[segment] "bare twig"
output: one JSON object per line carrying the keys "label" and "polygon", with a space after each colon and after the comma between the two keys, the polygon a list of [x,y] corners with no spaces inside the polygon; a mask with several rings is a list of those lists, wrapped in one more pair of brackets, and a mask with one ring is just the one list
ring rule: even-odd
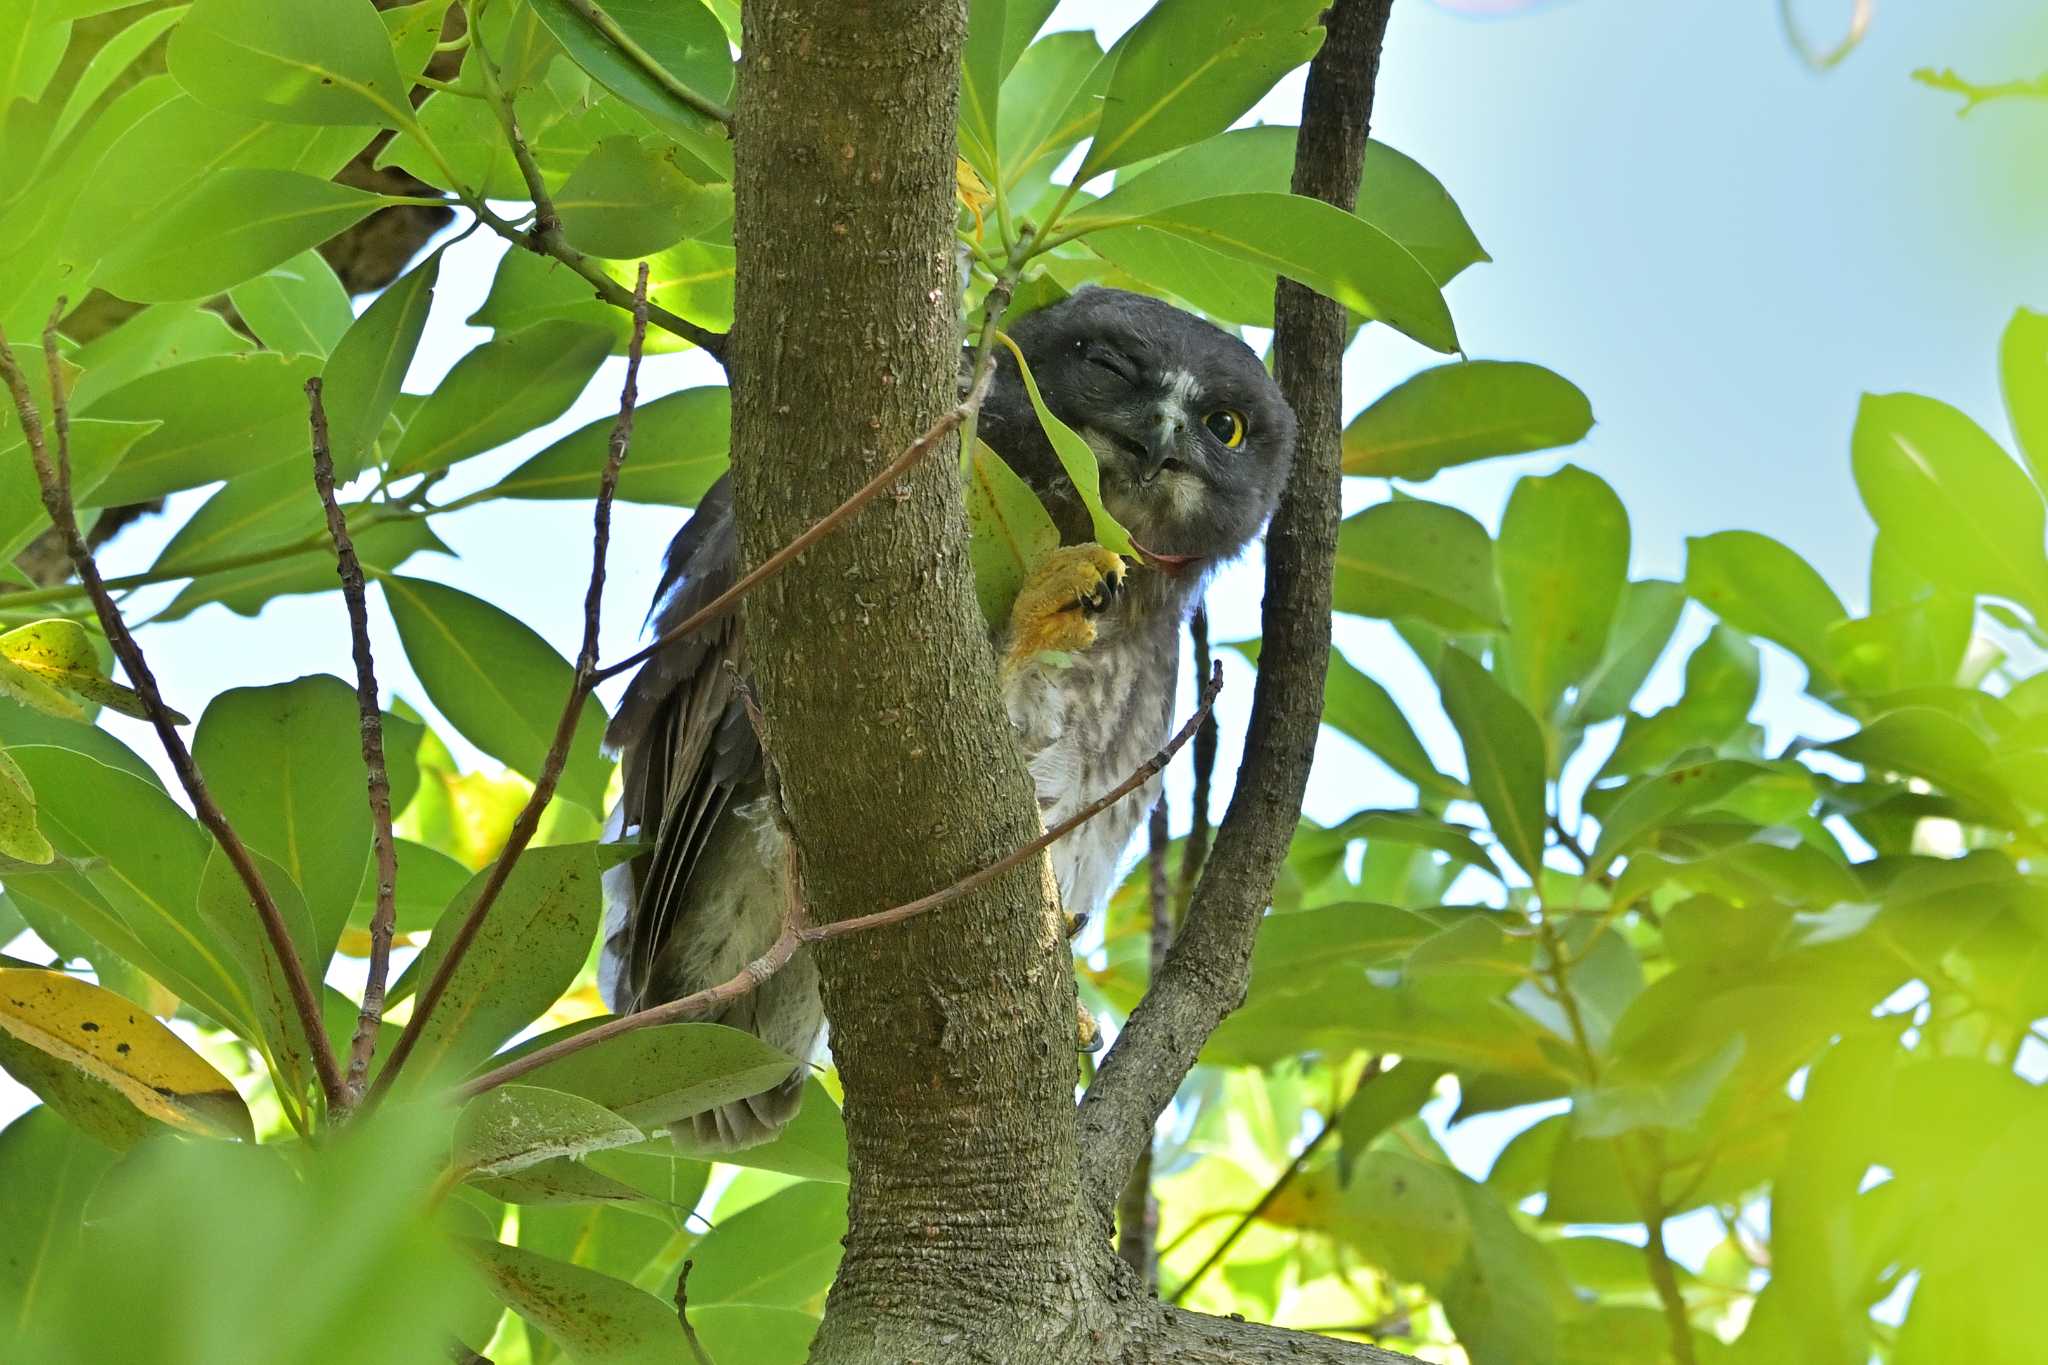
{"label": "bare twig", "polygon": [[637,393],[637,379],[646,336],[648,267],[642,262],[636,279],[634,320],[618,417],[614,424],[595,507],[592,565],[584,606],[584,628],[573,681],[533,791],[514,822],[504,846],[471,907],[420,994],[405,1029],[375,1083],[376,1093],[386,1092],[417,1043],[423,1029],[534,834],[557,785],[586,700],[594,684],[611,515],[620,470],[630,444]]}
{"label": "bare twig", "polygon": [[[1151,1189],[1155,1143],[1144,1148],[1120,1199],[1117,1218],[1117,1255],[1136,1272],[1148,1289],[1156,1290],[1158,1263],[1156,1248],[1158,1205]],[[1148,980],[1161,969],[1172,931],[1173,911],[1167,857],[1171,842],[1168,804],[1163,791],[1148,819]],[[1204,728],[1213,725],[1213,716],[1204,722]]]}
{"label": "bare twig", "polygon": [[687,1282],[695,1261],[686,1258],[682,1263],[674,1296],[674,1302],[679,1323],[693,1358],[700,1365],[713,1365],[712,1359],[702,1343],[689,1319],[687,1309]]}
{"label": "bare twig", "polygon": [[[1217,724],[1212,714],[1197,734],[1193,750],[1194,780],[1191,825],[1184,849],[1175,892],[1172,921],[1176,928],[1185,918],[1208,853],[1211,835],[1210,808],[1219,737]],[[1190,617],[1188,627],[1197,677],[1208,675],[1213,663],[1206,604],[1201,603]]]}
{"label": "bare twig", "polygon": [[669,645],[692,634],[733,609],[742,598],[850,518],[928,455],[949,435],[977,414],[993,379],[995,364],[993,335],[1009,299],[1012,281],[1007,274],[991,288],[985,308],[986,316],[976,372],[967,396],[933,422],[923,433],[859,489],[697,612],[667,631],[649,645],[622,660],[598,669],[594,680],[600,682],[634,668]]}
{"label": "bare twig", "polygon": [[[1245,995],[1255,934],[1297,826],[1318,729],[1330,646],[1332,577],[1341,504],[1342,361],[1346,318],[1342,306],[1282,279],[1275,297],[1275,375],[1299,422],[1295,462],[1267,536],[1267,578],[1260,663],[1242,769],[1207,865],[1165,963],[1096,1072],[1078,1115],[1082,1197],[1091,1214],[1107,1220],[1156,1124],[1216,1027]],[[1348,210],[1357,202],[1379,54],[1393,0],[1336,0],[1325,13],[1326,40],[1309,67],[1292,189]]]}
{"label": "bare twig", "polygon": [[77,522],[69,491],[69,412],[57,363],[57,323],[63,314],[66,300],[59,299],[44,334],[44,351],[52,376],[51,397],[57,452],[53,463],[33,396],[11,352],[4,330],[0,330],[0,373],[12,395],[40,487],[43,504],[64,543],[113,651],[132,683],[200,822],[212,835],[247,890],[282,971],[328,1104],[335,1104],[342,1096],[342,1079],[324,1028],[318,1001],[278,907],[245,845],[213,798],[174,721],[144,655],[108,591]]}
{"label": "bare twig", "polygon": [[377,872],[376,901],[370,924],[371,950],[363,1000],[351,1044],[344,1082],[344,1107],[358,1102],[382,1017],[395,924],[395,892],[397,872],[388,771],[385,759],[377,680],[368,630],[365,578],[335,492],[335,477],[320,377],[306,380],[314,482],[335,548],[338,575],[349,620],[356,671],[360,734]]}
{"label": "bare twig", "polygon": [[1041,854],[1047,847],[1123,799],[1157,774],[1188,741],[1212,706],[1221,686],[1220,670],[1205,687],[1199,708],[1167,745],[1116,787],[1011,854],[933,894],[887,910],[813,926],[806,921],[795,893],[781,932],[768,949],[729,980],[680,999],[620,1017],[521,1056],[459,1086],[455,1094],[466,1099],[515,1080],[561,1058],[634,1030],[697,1018],[748,994],[781,969],[801,946],[900,923],[959,899]]}

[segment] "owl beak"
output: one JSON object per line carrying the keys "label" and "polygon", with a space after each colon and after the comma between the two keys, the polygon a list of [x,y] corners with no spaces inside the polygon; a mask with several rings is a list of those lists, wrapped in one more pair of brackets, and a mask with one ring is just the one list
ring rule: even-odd
{"label": "owl beak", "polygon": [[1180,467],[1180,453],[1183,422],[1178,413],[1162,409],[1157,412],[1147,431],[1141,454],[1137,455],[1137,479],[1140,484],[1149,484],[1164,470]]}

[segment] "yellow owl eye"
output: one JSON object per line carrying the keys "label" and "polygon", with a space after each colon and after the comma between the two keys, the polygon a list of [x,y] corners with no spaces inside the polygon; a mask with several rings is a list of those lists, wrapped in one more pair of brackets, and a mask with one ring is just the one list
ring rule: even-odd
{"label": "yellow owl eye", "polygon": [[1241,445],[1246,432],[1246,422],[1244,416],[1235,410],[1221,409],[1204,416],[1203,422],[1208,431],[1227,448],[1235,449]]}

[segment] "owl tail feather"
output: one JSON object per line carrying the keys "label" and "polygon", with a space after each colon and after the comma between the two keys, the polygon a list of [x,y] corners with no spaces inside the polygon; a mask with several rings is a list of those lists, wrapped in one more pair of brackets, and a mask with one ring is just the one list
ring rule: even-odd
{"label": "owl tail feather", "polygon": [[690,1117],[672,1126],[671,1136],[678,1149],[686,1154],[709,1156],[755,1147],[777,1139],[800,1108],[808,1068],[800,1068],[777,1087]]}

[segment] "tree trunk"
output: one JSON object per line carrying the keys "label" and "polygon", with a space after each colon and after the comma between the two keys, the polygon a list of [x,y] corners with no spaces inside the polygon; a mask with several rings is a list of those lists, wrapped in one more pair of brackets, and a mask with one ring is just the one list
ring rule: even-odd
{"label": "tree trunk", "polygon": [[[1028,865],[932,915],[820,946],[819,964],[844,1096],[852,1178],[846,1251],[811,1357],[822,1365],[977,1362],[1231,1362],[1399,1359],[1367,1348],[1165,1308],[1112,1252],[1104,1210],[1082,1200],[1077,1154],[1074,979],[1058,907],[1042,868]],[[742,557],[752,566],[824,515],[957,401],[959,341],[953,239],[955,110],[964,22],[961,5],[904,0],[749,0],[736,111],[736,325],[732,339],[734,484]],[[807,913],[820,922],[875,910],[940,889],[1031,840],[1040,830],[1030,781],[1007,727],[968,562],[954,441],[949,438],[899,484],[745,600],[744,630],[785,807],[798,843]]]}

